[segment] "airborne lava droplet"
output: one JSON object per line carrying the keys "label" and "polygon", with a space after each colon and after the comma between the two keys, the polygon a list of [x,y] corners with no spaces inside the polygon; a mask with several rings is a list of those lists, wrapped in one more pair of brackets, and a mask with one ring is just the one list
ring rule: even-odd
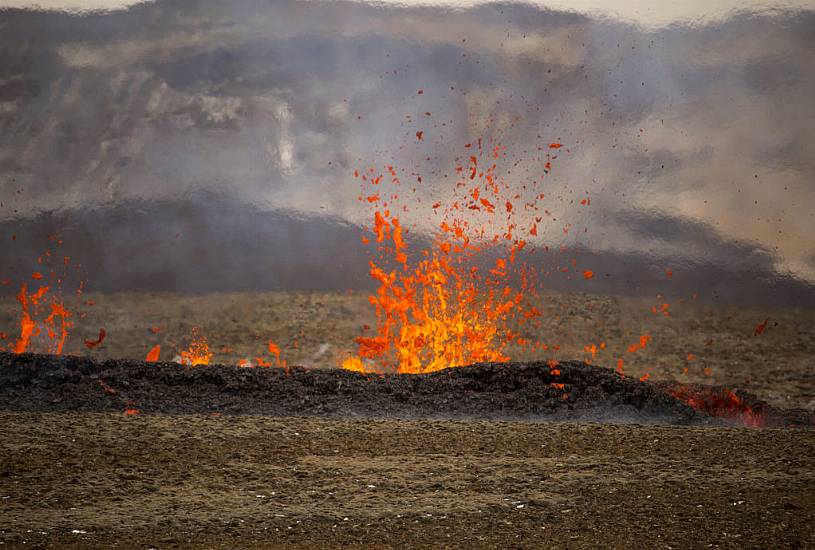
{"label": "airborne lava droplet", "polygon": [[641,349],[645,349],[648,343],[651,339],[651,335],[644,335],[640,336],[639,342],[632,344],[628,349],[628,353],[634,353]]}
{"label": "airborne lava droplet", "polygon": [[85,346],[89,349],[93,349],[99,345],[103,342],[106,336],[106,331],[104,328],[100,328],[99,333],[97,340],[91,340],[85,339],[84,342]]}
{"label": "airborne lava droplet", "polygon": [[156,345],[147,353],[145,361],[148,362],[155,362],[159,360],[160,353],[161,349],[161,345]]}

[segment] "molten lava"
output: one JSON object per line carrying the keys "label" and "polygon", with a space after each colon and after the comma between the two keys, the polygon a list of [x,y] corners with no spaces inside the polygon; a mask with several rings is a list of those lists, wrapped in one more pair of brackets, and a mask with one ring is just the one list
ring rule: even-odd
{"label": "molten lava", "polygon": [[107,334],[105,328],[100,328],[98,338],[95,340],[91,340],[85,339],[84,344],[89,349],[93,349],[99,345],[103,342]]}
{"label": "molten lava", "polygon": [[741,397],[731,390],[723,387],[671,384],[666,388],[666,393],[687,404],[696,410],[713,417],[725,419],[747,427],[761,427],[765,425],[765,415],[762,410],[754,408]]}
{"label": "molten lava", "polygon": [[17,354],[30,351],[33,338],[41,335],[45,328],[45,333],[50,341],[46,349],[48,353],[59,355],[63,353],[64,345],[73,322],[69,320],[71,314],[66,308],[62,299],[59,295],[49,296],[50,286],[41,286],[34,292],[28,292],[28,286],[24,282],[16,299],[21,306],[20,327],[20,336],[9,350]]}
{"label": "molten lava", "polygon": [[[370,262],[370,276],[378,283],[378,289],[369,299],[377,314],[376,335],[357,338],[358,354],[345,360],[342,367],[356,371],[394,370],[403,373],[427,372],[485,361],[505,361],[509,359],[505,351],[508,344],[531,345],[515,331],[514,327],[540,316],[541,312],[529,303],[536,293],[527,276],[528,270],[516,257],[526,244],[522,235],[537,233],[536,223],[525,223],[520,209],[514,207],[513,201],[522,201],[527,212],[537,210],[536,202],[544,195],[530,185],[521,195],[498,173],[498,162],[506,158],[505,149],[497,145],[485,154],[479,139],[477,154],[469,155],[468,162],[455,167],[460,179],[453,188],[454,196],[443,210],[431,248],[411,255],[405,237],[407,230],[395,213],[407,208],[399,203],[400,181],[395,168],[388,165],[386,175],[371,169],[360,176],[365,187],[359,199],[374,207],[373,230],[379,256]],[[433,205],[434,213],[443,205],[439,202]],[[548,170],[551,166],[548,153],[545,162]],[[553,143],[550,148],[559,148],[561,144]]]}
{"label": "molten lava", "polygon": [[31,338],[37,329],[36,324],[29,312],[29,303],[35,303],[48,291],[48,287],[42,287],[35,293],[29,296],[27,292],[27,286],[23,282],[20,292],[16,298],[21,305],[22,310],[20,322],[20,337],[13,346],[12,351],[17,354],[24,353],[28,348]]}
{"label": "molten lava", "polygon": [[[16,299],[20,305],[19,336],[7,349],[16,354],[34,351],[62,355],[70,331],[73,327],[73,314],[66,306],[62,294],[62,284],[67,278],[71,260],[64,255],[59,262],[51,263],[57,256],[54,250],[46,250],[37,260],[40,269],[32,274],[31,278],[38,282],[36,290],[30,291],[27,282],[21,283]],[[62,241],[55,235],[50,235],[49,239],[54,247],[61,247]],[[4,279],[1,284],[8,285],[12,283],[11,279]],[[77,296],[82,293],[83,283],[80,281]],[[5,335],[0,333],[1,339],[5,339]]]}
{"label": "molten lava", "polygon": [[159,360],[161,349],[161,345],[157,345],[150,349],[150,350],[147,354],[145,360],[147,362],[156,362]]}
{"label": "molten lava", "polygon": [[208,365],[213,354],[210,352],[207,339],[202,335],[198,327],[193,327],[192,332],[192,337],[190,345],[188,349],[180,352],[181,364],[192,366]]}

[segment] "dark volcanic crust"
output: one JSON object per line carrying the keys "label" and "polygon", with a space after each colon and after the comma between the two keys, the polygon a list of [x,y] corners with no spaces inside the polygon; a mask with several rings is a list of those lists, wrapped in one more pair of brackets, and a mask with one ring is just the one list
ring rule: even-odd
{"label": "dark volcanic crust", "polygon": [[128,360],[97,361],[84,357],[0,353],[0,409],[18,411],[120,411],[132,407],[142,412],[252,414],[283,416],[346,416],[416,418],[548,419],[575,419],[622,422],[699,423],[707,418],[651,385],[623,377],[610,370],[573,362],[561,362],[558,375],[553,375],[546,363],[487,363],[418,375],[365,375],[342,370],[258,368],[243,368],[223,365],[186,367],[173,363],[150,363]]}

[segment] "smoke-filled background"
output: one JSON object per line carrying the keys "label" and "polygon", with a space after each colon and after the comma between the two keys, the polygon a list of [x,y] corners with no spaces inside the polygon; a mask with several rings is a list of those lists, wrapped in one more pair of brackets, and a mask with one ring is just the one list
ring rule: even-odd
{"label": "smoke-filled background", "polygon": [[[464,145],[481,137],[505,144],[510,159],[529,158],[553,140],[563,143],[551,173],[540,182],[550,213],[529,245],[566,246],[569,252],[536,257],[554,265],[575,258],[598,275],[589,282],[573,273],[551,278],[550,286],[599,292],[699,294],[704,300],[815,307],[815,10],[804,5],[637,19],[583,9],[585,2],[553,4],[556,8],[516,4],[447,6],[278,1],[186,2],[171,0],[139,4],[113,11],[37,11],[9,8],[0,12],[0,276],[28,277],[52,233],[62,236],[64,252],[82,264],[90,289],[185,291],[348,289],[369,286],[366,250],[359,240],[361,225],[370,220],[353,170],[392,163],[405,173],[425,205],[450,197],[455,159],[466,155]],[[436,226],[423,209],[404,214],[419,242]],[[528,160],[510,182],[520,186],[540,178],[543,169]]]}

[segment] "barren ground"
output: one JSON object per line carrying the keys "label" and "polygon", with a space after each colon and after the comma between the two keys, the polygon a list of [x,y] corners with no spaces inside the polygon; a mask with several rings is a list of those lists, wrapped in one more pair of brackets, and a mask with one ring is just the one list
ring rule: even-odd
{"label": "barren ground", "polygon": [[17,547],[52,546],[114,548],[223,547],[410,547],[423,546],[611,548],[802,548],[815,546],[815,431],[487,422],[338,420],[302,418],[175,416],[80,413],[40,414],[2,412],[0,418],[4,434],[0,444],[0,542]]}
{"label": "barren ground", "polygon": [[[0,541],[6,547],[148,548],[189,547],[451,547],[807,548],[815,545],[815,430],[476,421],[374,420],[280,417],[55,412],[41,413],[0,411]],[[552,294],[545,297],[548,313],[541,331],[562,347],[535,358],[588,358],[583,346],[605,340],[607,346],[594,360],[613,367],[622,355],[626,372],[637,377],[649,371],[653,379],[722,384],[748,390],[776,406],[814,409],[815,312],[709,308],[693,304],[672,308],[670,317],[653,315],[647,302],[617,298]],[[186,297],[162,295],[96,295],[68,349],[100,357],[142,357],[154,344],[162,344],[162,359],[169,359],[187,345],[191,326],[200,326],[222,363],[261,354],[269,337],[280,344],[289,363],[317,367],[332,366],[353,348],[353,339],[373,320],[363,295],[273,293]],[[0,311],[0,329],[13,333],[14,301],[6,298]],[[102,346],[88,353],[80,339],[95,339],[100,325],[109,332]],[[653,336],[648,348],[633,354],[624,350],[643,333]],[[767,329],[758,337],[753,330],[767,317]],[[513,360],[533,358],[512,352]]]}

